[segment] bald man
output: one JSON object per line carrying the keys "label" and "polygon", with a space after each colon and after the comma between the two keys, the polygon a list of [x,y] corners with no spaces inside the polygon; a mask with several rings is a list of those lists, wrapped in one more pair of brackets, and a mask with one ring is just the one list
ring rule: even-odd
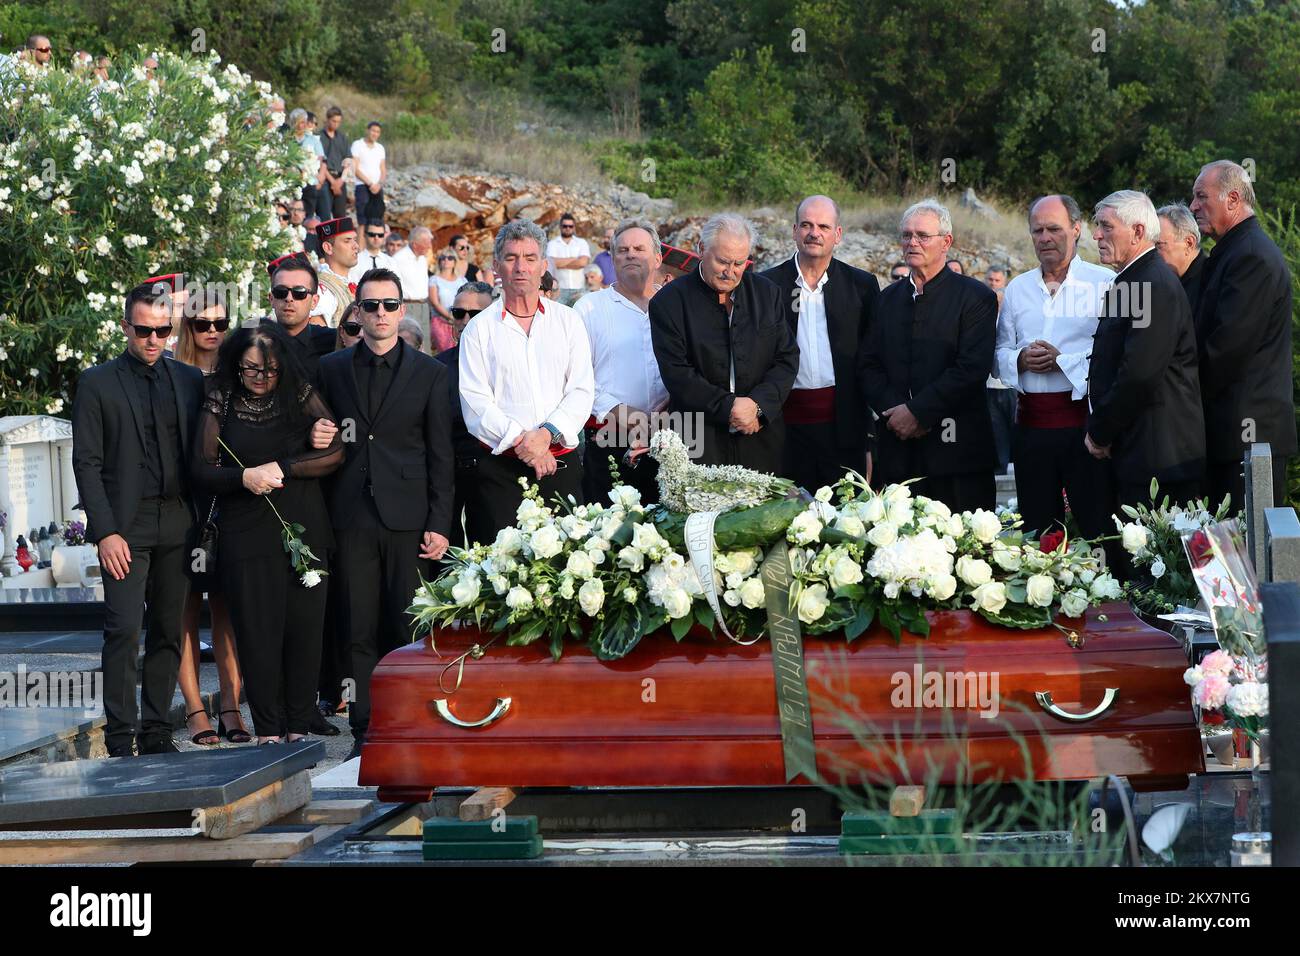
{"label": "bald man", "polygon": [[880,284],[874,276],[833,257],[843,235],[838,205],[829,197],[818,195],[806,197],[797,207],[792,232],[796,253],[788,260],[760,274],[780,287],[785,316],[798,345],[800,366],[782,412],[787,426],[783,473],[813,494],[821,486],[835,484],[849,468],[870,477],[868,441],[870,422],[857,380],[856,362],[859,346],[868,325]]}

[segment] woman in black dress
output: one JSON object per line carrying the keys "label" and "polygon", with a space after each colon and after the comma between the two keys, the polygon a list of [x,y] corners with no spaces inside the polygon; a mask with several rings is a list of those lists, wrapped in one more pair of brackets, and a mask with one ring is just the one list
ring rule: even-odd
{"label": "woman in black dress", "polygon": [[228,602],[254,727],[261,743],[299,740],[309,733],[316,692],[328,577],[309,587],[294,568],[283,544],[281,521],[304,526],[301,538],[317,557],[311,567],[322,572],[334,539],[318,479],[338,469],[344,458],[339,439],[321,451],[310,448],[311,423],[332,413],[309,383],[282,329],[264,324],[233,332],[221,348],[214,385],[205,402],[193,471],[197,488],[217,495],[218,574]]}

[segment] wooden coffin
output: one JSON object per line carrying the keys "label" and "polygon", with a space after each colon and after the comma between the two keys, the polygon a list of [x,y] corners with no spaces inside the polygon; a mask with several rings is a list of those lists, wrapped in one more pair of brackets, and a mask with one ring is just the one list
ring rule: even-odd
{"label": "wooden coffin", "polygon": [[[1186,775],[1204,770],[1202,745],[1182,675],[1188,663],[1177,639],[1140,621],[1125,604],[1093,609],[1078,629],[1083,646],[1073,648],[1056,628],[1022,632],[996,627],[967,611],[933,612],[928,639],[904,634],[900,644],[878,626],[848,645],[839,635],[804,638],[819,773],[829,782],[945,783],[1002,779],[1078,780],[1113,774],[1129,776],[1138,789],[1186,785]],[[437,655],[426,638],[383,658],[371,678],[372,716],[358,779],[388,800],[424,800],[435,786],[760,786],[786,783],[769,641],[746,646],[694,633],[678,644],[667,632],[650,636],[622,661],[600,662],[582,645],[566,644],[562,660],[553,663],[543,642],[517,648],[494,643],[480,659],[467,661],[461,687],[451,696],[440,690],[440,677],[451,660],[487,635],[457,627],[437,634]],[[454,687],[455,667],[445,673],[445,686]]]}

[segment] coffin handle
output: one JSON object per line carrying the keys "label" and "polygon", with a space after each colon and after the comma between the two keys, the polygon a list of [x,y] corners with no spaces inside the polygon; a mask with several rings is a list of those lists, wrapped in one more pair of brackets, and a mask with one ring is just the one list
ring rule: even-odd
{"label": "coffin handle", "polygon": [[1051,691],[1035,691],[1035,698],[1040,706],[1047,712],[1053,716],[1064,721],[1077,723],[1089,721],[1102,715],[1114,705],[1120,689],[1107,687],[1105,691],[1102,700],[1098,706],[1092,710],[1082,714],[1075,714],[1064,710],[1053,702]]}
{"label": "coffin handle", "polygon": [[491,711],[482,719],[475,721],[465,721],[455,716],[451,711],[448,701],[444,699],[436,699],[431,702],[438,716],[450,724],[457,727],[471,729],[486,727],[494,723],[509,711],[513,698],[505,698],[497,698]]}

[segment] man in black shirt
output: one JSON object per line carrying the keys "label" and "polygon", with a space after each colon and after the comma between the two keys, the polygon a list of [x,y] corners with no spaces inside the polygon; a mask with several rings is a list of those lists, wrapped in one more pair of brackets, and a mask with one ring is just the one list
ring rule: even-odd
{"label": "man in black shirt", "polygon": [[346,186],[343,178],[345,161],[350,158],[350,142],[340,129],[343,113],[339,107],[333,106],[327,110],[325,128],[320,132],[319,137],[324,153],[324,161],[326,169],[326,181],[318,191],[316,213],[320,219],[325,221],[346,216],[347,205]]}
{"label": "man in black shirt", "polygon": [[278,259],[267,265],[271,278],[270,298],[276,321],[284,330],[297,350],[311,385],[319,387],[319,359],[334,350],[336,334],[332,329],[310,323],[310,314],[318,301],[318,277],[316,271],[305,257],[296,254]]}
{"label": "man in black shirt", "polygon": [[110,756],[131,756],[136,736],[136,687],[139,635],[147,596],[148,620],[141,686],[139,749],[140,753],[174,752],[169,714],[179,668],[184,604],[189,592],[186,543],[196,521],[187,484],[192,435],[204,393],[202,373],[163,355],[165,343],[173,329],[167,294],[148,282],[127,294],[123,324],[128,346],[122,356],[81,373],[73,407],[73,467],[81,501],[88,517],[87,538],[96,542],[102,568],[106,610],[103,656],[106,743]]}
{"label": "man in black shirt", "polygon": [[859,362],[862,389],[867,402],[879,417],[876,427],[878,456],[873,474],[882,485],[919,477],[914,492],[946,503],[954,512],[994,508],[996,453],[985,388],[993,364],[997,311],[997,296],[981,282],[946,268],[946,254],[952,243],[951,219],[947,209],[931,198],[915,204],[905,212],[900,223],[900,242],[911,275],[882,289]]}

